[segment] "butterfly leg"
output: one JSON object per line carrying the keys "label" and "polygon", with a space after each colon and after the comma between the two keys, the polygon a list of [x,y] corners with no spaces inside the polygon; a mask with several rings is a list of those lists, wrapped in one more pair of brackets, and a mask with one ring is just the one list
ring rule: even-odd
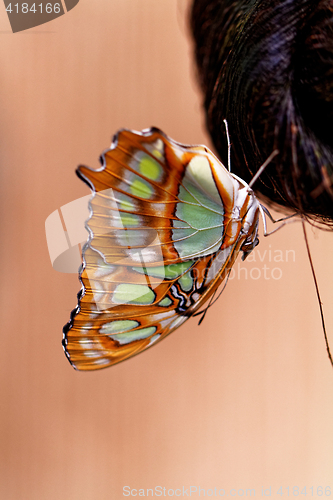
{"label": "butterfly leg", "polygon": [[[264,236],[268,236],[274,233],[283,227],[287,224],[294,222],[299,222],[299,219],[295,220],[288,220],[298,215],[298,213],[295,213],[285,217],[278,219],[274,219],[268,209],[264,206],[260,204],[259,205],[259,209],[262,217],[264,229]],[[266,214],[273,224],[280,222],[282,223],[277,227],[271,231],[267,232],[267,225]]]}

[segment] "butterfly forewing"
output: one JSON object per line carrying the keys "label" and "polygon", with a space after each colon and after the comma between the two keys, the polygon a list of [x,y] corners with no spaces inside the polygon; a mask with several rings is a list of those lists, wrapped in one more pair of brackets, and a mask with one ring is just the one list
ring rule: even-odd
{"label": "butterfly forewing", "polygon": [[78,305],[64,329],[63,343],[67,357],[75,368],[85,370],[102,368],[119,362],[138,353],[159,341],[179,326],[206,302],[225,278],[240,250],[244,247],[247,253],[256,240],[258,220],[258,202],[247,185],[229,173],[207,148],[200,146],[187,146],[176,143],[156,128],[140,133],[124,130],[117,134],[110,149],[101,156],[102,166],[98,171],[79,166],[78,175],[94,190],[90,205],[91,216],[87,222],[89,238],[83,249],[83,263],[80,273],[82,288],[78,296]]}

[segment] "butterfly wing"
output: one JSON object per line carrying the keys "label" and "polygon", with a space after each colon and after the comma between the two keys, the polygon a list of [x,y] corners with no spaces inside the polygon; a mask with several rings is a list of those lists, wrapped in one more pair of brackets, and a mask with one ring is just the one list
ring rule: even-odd
{"label": "butterfly wing", "polygon": [[242,190],[239,181],[224,168],[207,148],[186,146],[174,142],[157,129],[152,129],[139,133],[123,130],[115,136],[112,146],[101,157],[102,166],[98,171],[79,166],[78,175],[94,190],[90,204],[90,217],[87,223],[89,238],[83,249],[83,264],[80,271],[82,288],[78,295],[78,304],[64,330],[63,343],[66,355],[75,368],[85,370],[102,368],[119,362],[140,352],[159,341],[183,323],[208,300],[228,273],[243,244],[249,245],[249,235],[256,234],[258,215],[251,216],[248,228],[244,232],[244,221],[253,208],[253,199],[246,193],[240,201],[239,194]]}

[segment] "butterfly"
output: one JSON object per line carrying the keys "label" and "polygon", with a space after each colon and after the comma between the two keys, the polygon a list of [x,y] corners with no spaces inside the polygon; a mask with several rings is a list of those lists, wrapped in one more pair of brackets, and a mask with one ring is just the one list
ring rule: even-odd
{"label": "butterfly", "polygon": [[[64,328],[63,348],[70,363],[78,370],[95,370],[115,364],[135,355],[158,343],[192,316],[213,297],[221,283],[226,279],[239,253],[244,260],[258,243],[258,224],[261,211],[265,225],[263,209],[249,184],[227,170],[207,147],[183,145],[172,140],[156,127],[139,132],[123,129],[114,136],[111,148],[103,153],[100,159],[102,166],[97,171],[81,165],[76,173],[94,191],[89,205],[90,217],[86,224],[90,236],[82,251],[83,263],[79,272],[82,288],[78,295],[78,304]],[[230,163],[230,141],[228,137],[229,157]]]}

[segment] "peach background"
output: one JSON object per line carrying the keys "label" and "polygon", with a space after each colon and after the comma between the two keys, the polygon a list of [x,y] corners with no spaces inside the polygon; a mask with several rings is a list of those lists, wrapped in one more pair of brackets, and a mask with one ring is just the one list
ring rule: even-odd
{"label": "peach background", "polygon": [[[287,487],[308,487],[325,486],[333,486],[333,374],[325,350],[318,306],[300,224],[291,225],[259,244],[257,261],[246,263],[246,268],[281,267],[282,279],[237,279],[237,274],[199,328],[194,318],[156,347],[121,365],[94,373],[75,373],[65,358],[61,346],[62,329],[75,305],[79,283],[76,275],[56,273],[51,267],[43,227],[47,216],[61,206],[88,193],[88,189],[73,173],[79,162],[98,167],[98,155],[109,146],[112,134],[121,126],[139,130],[155,124],[180,143],[208,143],[187,30],[185,1],[127,0],[82,0],[70,13],[33,30],[12,34],[4,7],[0,5],[1,131],[0,209],[1,217],[1,443],[0,498],[8,500],[61,499],[122,499],[122,487],[142,488],[195,486],[203,488],[256,488],[256,497],[261,496],[261,488],[272,488],[272,498],[287,498]],[[332,234],[308,230],[313,257],[324,304],[328,330],[333,348],[333,293]],[[295,262],[274,263],[268,256],[276,250],[295,250]],[[281,485],[285,496],[275,495]]]}

